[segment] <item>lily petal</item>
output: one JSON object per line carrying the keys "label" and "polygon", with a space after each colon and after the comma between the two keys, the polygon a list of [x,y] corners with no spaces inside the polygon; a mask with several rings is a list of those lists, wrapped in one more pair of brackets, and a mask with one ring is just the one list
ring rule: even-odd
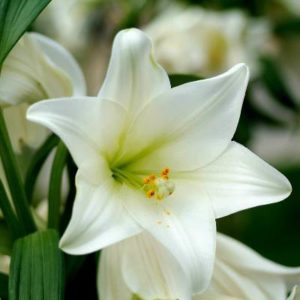
{"label": "lily petal", "polygon": [[228,300],[245,300],[240,298],[235,297],[227,296],[218,292],[212,291],[207,291],[203,294],[198,294],[193,296],[192,299],[193,300]]}
{"label": "lily petal", "polygon": [[176,87],[152,100],[139,115],[129,130],[124,146],[126,152],[119,159],[123,165],[127,164],[129,168],[137,170],[142,168],[152,170],[167,166],[175,170],[194,170],[208,164],[223,152],[230,142],[236,129],[249,76],[248,68],[243,64],[239,64],[220,76],[209,79],[189,83]]}
{"label": "lily petal", "polygon": [[204,190],[208,197],[213,203],[215,214],[217,218],[225,216],[241,210],[265,204],[277,202],[286,198],[291,193],[291,186],[286,177],[261,159],[249,150],[238,143],[232,142],[226,150],[216,161],[197,172],[199,176],[197,179],[200,187]]}
{"label": "lily petal", "polygon": [[[216,261],[214,272],[218,275],[212,281],[211,286],[216,290],[221,290],[226,295],[230,295],[235,297],[239,299],[251,299],[270,300],[268,299],[280,300],[285,299],[286,294],[286,290],[284,282],[278,277],[274,276],[261,276],[258,274],[250,274],[244,273],[240,269],[236,269],[221,260]],[[203,299],[207,299],[204,296]]]}
{"label": "lily petal", "polygon": [[196,189],[195,185],[188,182],[181,183],[176,182],[176,192],[172,195],[158,203],[154,200],[143,198],[139,192],[134,190],[123,191],[124,200],[124,204],[128,209],[132,216],[139,224],[165,247],[169,250],[179,263],[184,271],[186,277],[189,281],[189,285],[194,293],[199,292],[207,287],[212,275],[215,247],[215,223],[212,209],[206,201],[201,201],[201,195]]}
{"label": "lily petal", "polygon": [[26,112],[29,106],[27,103],[20,103],[22,104],[6,107],[3,111],[5,120],[9,135],[13,148],[16,153],[21,154],[24,149],[24,145],[31,146],[29,147],[35,149],[39,147],[49,134],[49,131],[44,127],[34,123],[27,121],[26,116]]}
{"label": "lily petal", "polygon": [[[291,287],[300,277],[300,268],[289,268],[272,262],[264,258],[251,249],[235,240],[222,234],[217,234],[217,245],[216,260],[213,278],[209,290],[216,291],[221,291],[225,295],[237,297],[239,299],[257,299],[266,300],[270,299],[279,300],[285,299],[287,294]],[[196,299],[206,299],[206,293],[200,296]]]}
{"label": "lily petal", "polygon": [[109,169],[104,161],[99,162],[91,162],[94,168],[92,174],[90,165],[81,166],[77,174],[76,179],[77,193],[73,208],[71,220],[65,232],[60,241],[60,248],[67,253],[78,255],[93,252],[107,246],[138,233],[142,230],[135,222],[123,207],[121,195],[119,193],[121,186],[112,179]]}
{"label": "lily petal", "polygon": [[25,34],[12,50],[4,62],[1,73],[0,84],[0,103],[4,105],[15,105],[23,102],[32,103],[43,99],[67,96],[71,96],[73,93],[73,87],[69,75],[62,69],[55,65],[44,53],[34,35]]}
{"label": "lily petal", "polygon": [[[82,96],[86,95],[86,85],[85,81],[84,76],[78,64],[71,54],[63,47],[57,43],[53,40],[47,37],[37,33],[30,33],[29,36],[33,38],[39,45],[43,51],[50,60],[56,67],[60,68],[68,74],[72,82],[73,90],[73,96]],[[65,96],[63,95],[55,95],[58,96]]]}
{"label": "lily petal", "polygon": [[80,98],[66,98],[46,100],[32,105],[27,112],[27,119],[45,126],[54,132],[62,139],[69,149],[74,159],[78,166],[88,159],[92,159],[97,160],[100,154],[109,159],[118,148],[120,133],[123,127],[123,124],[126,117],[126,113],[122,106],[116,102],[106,100],[100,101],[99,99],[90,97],[82,97]]}
{"label": "lily petal", "polygon": [[217,238],[217,256],[221,258],[225,262],[229,263],[229,264],[238,268],[242,268],[245,270],[251,271],[268,275],[279,275],[290,279],[297,278],[300,280],[300,267],[288,267],[278,264],[267,259],[262,256],[255,251],[245,245],[234,239],[222,234],[218,233]]}
{"label": "lily petal", "polygon": [[170,84],[167,73],[156,63],[152,53],[152,44],[149,38],[140,30],[134,28],[120,31],[116,37],[113,44],[112,53],[106,77],[99,93],[99,98],[108,99],[120,102],[133,114],[141,109],[143,105],[166,90],[170,89]]}
{"label": "lily petal", "polygon": [[125,283],[122,274],[122,266],[121,259],[123,249],[120,242],[102,251],[99,263],[97,279],[98,294],[100,299],[111,300],[116,300],[120,299],[125,300],[132,300],[132,292],[128,288]]}
{"label": "lily petal", "polygon": [[[191,292],[183,274],[181,267],[168,250],[147,233],[142,233],[106,248],[102,252],[100,267],[98,286],[100,295],[105,299],[125,299],[122,297],[108,298],[103,296],[108,294],[115,293],[118,289],[111,284],[118,285],[124,291],[129,289],[131,294],[135,294],[145,300],[160,299],[174,299],[187,300],[191,299]],[[106,274],[101,274],[102,269]]]}
{"label": "lily petal", "polygon": [[191,299],[191,291],[188,283],[185,283],[185,279],[183,271],[179,264],[170,253],[169,251],[150,235],[146,233],[142,233],[124,241],[121,244],[123,250],[122,257],[122,271],[123,277],[127,285],[135,294],[139,295],[144,299],[176,299],[187,300]]}

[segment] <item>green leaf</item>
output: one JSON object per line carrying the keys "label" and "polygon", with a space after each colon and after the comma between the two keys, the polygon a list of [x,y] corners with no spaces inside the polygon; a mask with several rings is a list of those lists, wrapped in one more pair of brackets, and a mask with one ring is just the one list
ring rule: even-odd
{"label": "green leaf", "polygon": [[4,221],[0,221],[0,255],[2,254],[6,255],[10,255],[12,250],[12,245],[13,243],[11,235],[5,222]]}
{"label": "green leaf", "polygon": [[64,144],[60,142],[57,148],[56,153],[52,167],[51,171],[48,198],[49,209],[48,210],[48,228],[60,229],[59,228],[60,207],[61,203],[61,194],[62,178],[63,172],[66,162],[68,153],[67,149]]}
{"label": "green leaf", "polygon": [[170,74],[169,77],[171,84],[172,87],[176,87],[176,86],[190,82],[199,80],[204,78],[199,76],[191,74]]}
{"label": "green leaf", "polygon": [[75,181],[75,177],[77,172],[77,167],[72,158],[70,154],[69,154],[67,158],[67,170],[68,174],[69,190],[67,197],[66,202],[64,206],[64,210],[61,217],[60,227],[60,231],[62,234],[65,230],[70,221],[73,207],[73,205],[76,193]]}
{"label": "green leaf", "polygon": [[36,18],[47,5],[51,0],[0,0],[0,67],[9,52],[29,26]]}
{"label": "green leaf", "polygon": [[58,143],[59,141],[58,137],[53,134],[51,134],[35,153],[28,167],[25,177],[25,191],[29,201],[32,200],[32,196],[35,184],[40,171],[45,161],[52,150]]}
{"label": "green leaf", "polygon": [[17,163],[16,158],[11,145],[6,126],[4,118],[2,109],[0,107],[0,141],[1,139],[0,148],[0,155],[5,173],[7,181],[10,191],[12,199],[17,215],[19,221],[22,225],[25,232],[30,233],[36,229],[30,209],[25,192],[20,173]]}
{"label": "green leaf", "polygon": [[48,230],[46,231],[34,233],[16,241],[13,250],[10,270],[9,287],[9,300],[58,300],[63,299],[63,284],[64,280],[63,271],[63,258],[62,253],[58,247],[58,243],[59,239],[58,234],[55,230]]}
{"label": "green leaf", "polygon": [[0,299],[4,299],[2,300],[8,299],[8,282],[9,280],[7,275],[2,273],[0,273]]}

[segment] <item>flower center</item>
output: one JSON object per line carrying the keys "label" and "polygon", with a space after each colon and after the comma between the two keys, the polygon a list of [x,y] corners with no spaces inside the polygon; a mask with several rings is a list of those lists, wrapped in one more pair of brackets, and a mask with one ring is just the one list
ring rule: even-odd
{"label": "flower center", "polygon": [[143,179],[144,184],[143,189],[145,191],[148,198],[153,198],[160,201],[167,197],[173,193],[175,189],[175,186],[173,182],[169,180],[169,176],[170,170],[169,168],[164,168],[161,173],[159,177],[158,177],[154,175],[150,175],[148,176]]}
{"label": "flower center", "polygon": [[135,188],[141,189],[146,195],[148,199],[154,199],[160,201],[171,195],[175,191],[175,186],[173,182],[169,179],[170,173],[170,168],[165,168],[161,171],[160,175],[156,175],[152,174],[147,176],[143,178],[142,176],[120,169],[112,169],[114,179],[121,183],[125,183]]}

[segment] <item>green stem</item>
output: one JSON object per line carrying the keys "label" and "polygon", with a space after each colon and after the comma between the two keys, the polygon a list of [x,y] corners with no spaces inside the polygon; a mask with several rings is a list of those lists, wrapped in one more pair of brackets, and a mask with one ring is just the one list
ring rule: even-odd
{"label": "green stem", "polygon": [[8,226],[11,231],[13,236],[15,239],[20,237],[24,235],[25,234],[18,220],[12,207],[6,192],[3,184],[1,180],[0,181],[0,207],[2,211],[5,218],[5,220]]}
{"label": "green stem", "polygon": [[52,133],[40,147],[36,152],[30,163],[26,173],[25,180],[25,190],[27,197],[30,201],[32,201],[32,197],[35,184],[40,171],[45,161],[54,147],[57,146],[57,145],[59,141],[58,137],[53,134]]}
{"label": "green stem", "polygon": [[69,223],[71,217],[72,209],[75,197],[76,196],[75,179],[77,168],[71,156],[69,155],[68,154],[67,163],[68,178],[69,186],[69,190],[67,198],[64,206],[64,210],[61,217],[60,232],[63,233]]}
{"label": "green stem", "polygon": [[8,184],[14,205],[18,218],[26,232],[27,233],[35,232],[36,228],[30,209],[22,182],[20,173],[12,147],[10,141],[5,123],[2,109],[0,107],[0,155],[5,172]]}
{"label": "green stem", "polygon": [[56,153],[52,167],[51,172],[49,188],[48,199],[49,208],[48,211],[48,228],[59,229],[59,215],[61,200],[61,192],[62,178],[64,167],[66,163],[68,152],[66,148],[62,142],[60,142],[57,148]]}

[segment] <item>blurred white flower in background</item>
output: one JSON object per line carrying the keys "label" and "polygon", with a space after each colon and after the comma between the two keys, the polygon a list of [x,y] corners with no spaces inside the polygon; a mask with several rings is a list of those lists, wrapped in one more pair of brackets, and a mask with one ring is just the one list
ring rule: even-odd
{"label": "blurred white flower in background", "polygon": [[262,52],[267,51],[270,40],[270,29],[266,20],[248,18],[244,12],[236,10],[221,12],[207,10],[196,7],[192,8],[183,8],[175,7],[167,10],[147,25],[144,29],[154,42],[154,48],[155,54],[160,64],[170,73],[194,73],[206,76],[214,75],[218,73],[222,72],[237,63],[244,62],[250,67],[252,76],[256,74],[258,67],[258,57]]}
{"label": "blurred white flower in background", "polygon": [[250,142],[249,147],[270,163],[279,167],[292,168],[296,166],[300,166],[300,129],[294,129],[290,127],[286,128],[274,128],[266,126],[259,126],[254,133],[251,141]]}
{"label": "blurred white flower in background", "polygon": [[89,4],[93,1],[87,0],[52,0],[50,3],[37,19],[35,25],[42,33],[56,40],[65,47],[73,52],[78,52],[86,47],[87,41],[87,30],[88,16],[91,11]]}
{"label": "blurred white flower in background", "polygon": [[298,0],[280,0],[280,1],[287,10],[291,13],[296,15],[300,15],[300,1]]}
{"label": "blurred white flower in background", "polygon": [[275,119],[279,120],[285,125],[280,127],[271,127],[266,125],[262,125],[256,128],[251,142],[249,146],[254,151],[271,163],[277,166],[291,167],[300,166],[300,77],[300,62],[299,58],[300,48],[300,41],[299,36],[295,36],[291,36],[278,39],[278,46],[275,58],[283,81],[294,102],[295,107],[290,107],[277,102],[270,94],[265,86],[261,83],[257,84],[254,93],[255,102],[257,106]]}
{"label": "blurred white flower in background", "polygon": [[[292,95],[300,109],[300,84],[299,86],[300,78],[300,61],[299,57],[300,49],[300,39],[299,35],[294,35],[296,36],[291,35],[290,37],[281,38],[278,43],[279,49],[277,57],[277,61],[281,70],[285,83],[289,89],[289,91]],[[300,121],[300,115],[299,118]]]}
{"label": "blurred white flower in background", "polygon": [[[187,300],[191,298],[184,274],[175,260],[167,251],[150,236],[143,233],[102,250],[98,273],[98,292],[101,299],[110,300],[120,300],[141,299],[145,300],[160,299],[174,299]],[[300,268],[285,267],[264,258],[245,245],[223,234],[217,234],[216,258],[212,280],[207,290],[200,294],[194,294],[192,300],[214,300],[218,299],[229,300],[285,300],[294,285],[300,283]],[[297,291],[295,287],[289,300],[296,300]],[[137,298],[131,297],[135,294]]]}
{"label": "blurred white flower in background", "polygon": [[8,274],[9,272],[10,260],[10,256],[6,255],[0,254],[0,273]]}

